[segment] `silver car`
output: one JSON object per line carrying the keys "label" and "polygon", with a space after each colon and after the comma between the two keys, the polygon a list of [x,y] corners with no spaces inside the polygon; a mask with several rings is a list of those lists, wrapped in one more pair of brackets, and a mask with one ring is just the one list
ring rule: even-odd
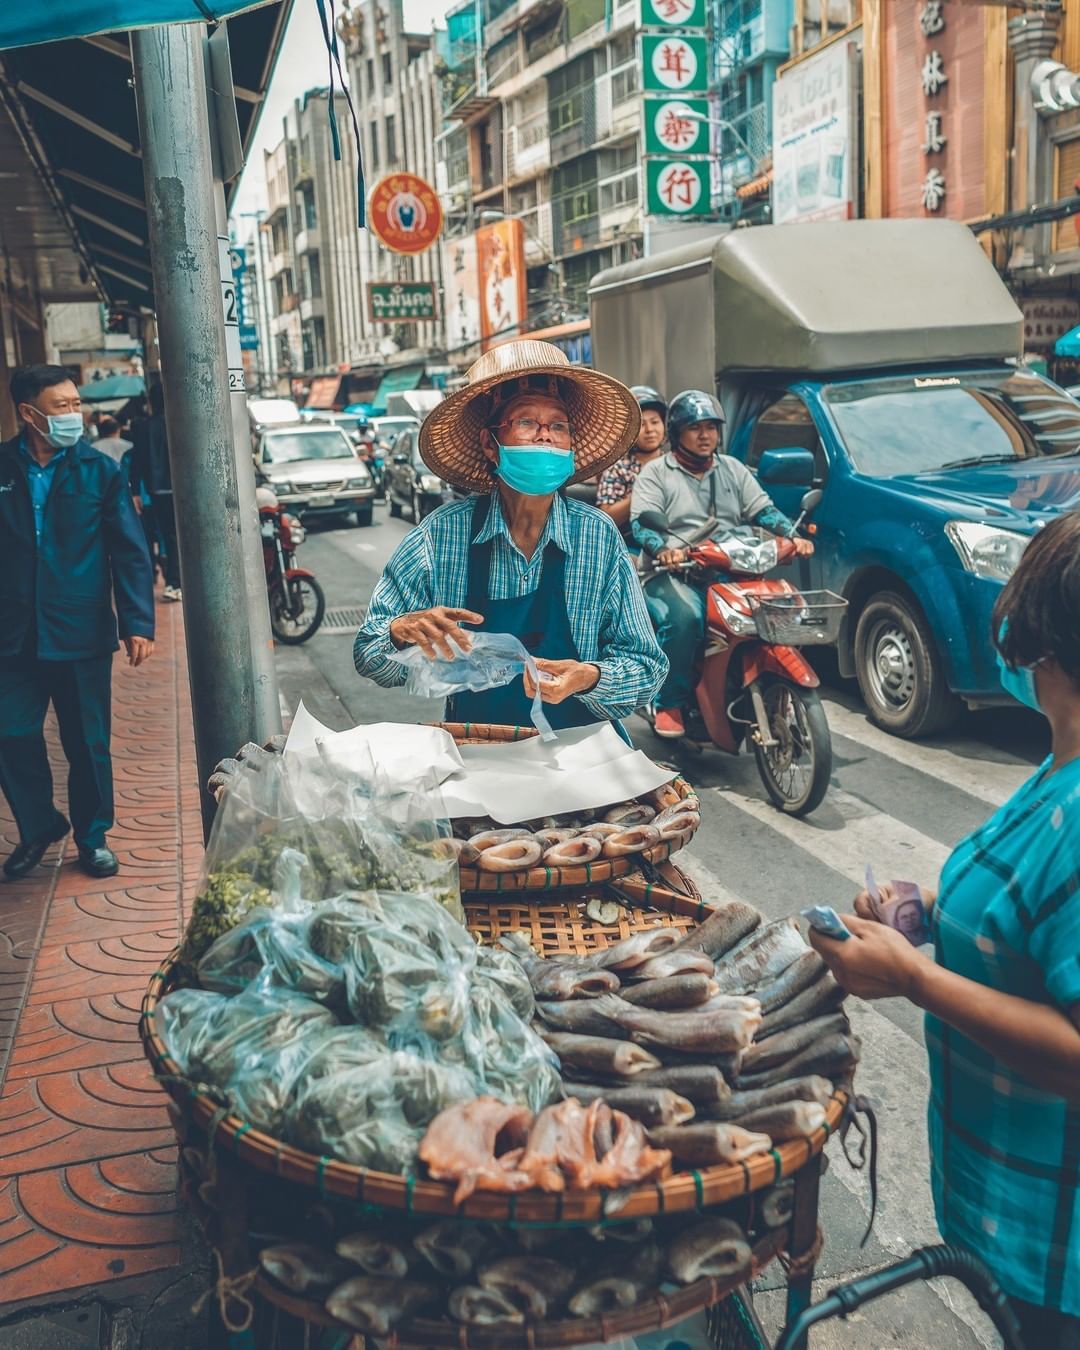
{"label": "silver car", "polygon": [[358,459],[348,437],[337,427],[308,423],[268,429],[261,434],[257,456],[257,469],[284,507],[300,517],[337,513],[355,513],[357,525],[372,525],[375,485],[365,464]]}

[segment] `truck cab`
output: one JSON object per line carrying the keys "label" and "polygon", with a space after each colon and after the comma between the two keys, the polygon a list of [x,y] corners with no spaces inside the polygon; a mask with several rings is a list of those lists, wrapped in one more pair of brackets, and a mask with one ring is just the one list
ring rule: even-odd
{"label": "truck cab", "polygon": [[824,496],[814,515],[815,555],[799,562],[802,585],[838,591],[850,602],[836,653],[842,674],[855,675],[872,721],[896,735],[915,738],[946,727],[963,704],[1004,703],[991,637],[992,606],[1033,533],[1056,515],[1080,507],[1080,403],[1019,363],[1022,317],[971,233],[959,224],[934,221],[867,221],[754,228],[599,274],[591,290],[593,351],[595,365],[629,382],[650,382],[668,395],[694,387],[715,391],[726,411],[725,450],[746,462],[781,510],[793,517],[807,487],[820,487]]}

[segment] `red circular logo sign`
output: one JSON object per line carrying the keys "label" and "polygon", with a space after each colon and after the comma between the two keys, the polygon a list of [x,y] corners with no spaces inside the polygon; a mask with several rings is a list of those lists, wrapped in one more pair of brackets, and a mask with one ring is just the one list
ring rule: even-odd
{"label": "red circular logo sign", "polygon": [[435,190],[424,180],[408,171],[389,175],[375,186],[370,197],[369,224],[382,243],[395,253],[418,254],[429,248],[439,236],[442,226],[442,210]]}

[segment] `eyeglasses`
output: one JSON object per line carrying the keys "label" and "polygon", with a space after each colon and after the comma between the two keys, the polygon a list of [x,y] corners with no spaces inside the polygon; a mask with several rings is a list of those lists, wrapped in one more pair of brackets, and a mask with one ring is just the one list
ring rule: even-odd
{"label": "eyeglasses", "polygon": [[572,434],[569,422],[562,420],[543,422],[533,418],[521,417],[498,423],[498,427],[511,427],[516,434],[522,438],[531,439],[538,435],[542,429],[546,429],[554,440],[569,440]]}

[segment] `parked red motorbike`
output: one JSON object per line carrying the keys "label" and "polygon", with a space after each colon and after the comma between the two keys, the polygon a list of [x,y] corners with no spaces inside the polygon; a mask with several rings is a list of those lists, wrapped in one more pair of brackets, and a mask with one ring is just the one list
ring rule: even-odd
{"label": "parked red motorbike", "polygon": [[312,636],[322,623],[325,611],[325,598],[321,587],[310,571],[294,565],[295,550],[304,542],[307,533],[300,521],[282,508],[275,494],[269,488],[261,487],[256,490],[272,631],[277,641],[291,645],[300,644]]}
{"label": "parked red motorbike", "polygon": [[[707,586],[706,636],[695,685],[696,707],[687,720],[688,740],[699,748],[708,743],[734,755],[746,739],[752,744],[760,777],[773,804],[786,813],[801,816],[815,809],[828,789],[832,762],[831,736],[818,692],[819,679],[797,647],[835,642],[847,601],[830,591],[800,591],[786,580],[766,578],[765,574],[796,557],[794,543],[752,528],[741,528],[718,540],[708,538],[717,527],[711,520],[698,532],[697,540],[679,540],[690,548],[687,561],[670,570],[685,570],[689,583]],[[640,518],[642,526],[665,536],[672,534],[662,514],[647,511]],[[796,526],[800,526],[822,498],[817,488],[804,496]],[[652,724],[656,710],[642,710]]]}

